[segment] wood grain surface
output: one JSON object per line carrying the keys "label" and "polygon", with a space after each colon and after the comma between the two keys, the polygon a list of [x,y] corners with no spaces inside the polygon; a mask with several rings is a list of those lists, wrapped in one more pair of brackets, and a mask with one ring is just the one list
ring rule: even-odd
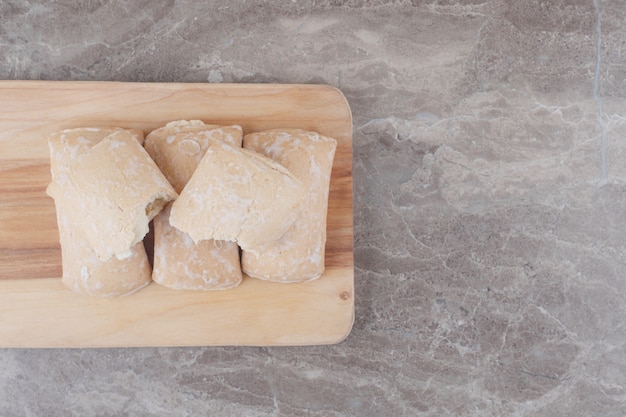
{"label": "wood grain surface", "polygon": [[[0,347],[86,347],[226,345],[296,345],[337,343],[348,335],[354,318],[352,179],[352,122],[349,106],[341,93],[332,87],[313,85],[214,84],[0,81]],[[116,299],[102,299],[75,294],[61,286],[61,258],[53,200],[45,195],[45,188],[50,180],[47,136],[56,130],[83,126],[116,126],[150,131],[177,119],[199,119],[209,123],[242,125],[245,133],[266,129],[286,127],[309,129],[337,139],[338,145],[331,178],[326,249],[326,272],[319,280],[296,284],[276,284],[245,277],[243,284],[233,290],[202,293],[170,290],[153,284],[132,295]]]}

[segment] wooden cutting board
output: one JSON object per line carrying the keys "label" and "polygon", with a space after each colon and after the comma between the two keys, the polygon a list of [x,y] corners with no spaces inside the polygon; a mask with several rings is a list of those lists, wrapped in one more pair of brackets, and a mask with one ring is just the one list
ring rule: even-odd
{"label": "wooden cutting board", "polygon": [[[343,95],[333,87],[314,85],[208,84],[85,82],[0,81],[0,347],[98,347],[222,345],[304,345],[337,343],[344,339],[351,329],[354,317],[352,178],[352,123],[350,109]],[[153,284],[130,296],[114,299],[102,299],[75,294],[61,285],[61,256],[53,201],[45,195],[45,188],[50,180],[47,136],[56,130],[84,126],[118,126],[149,131],[177,119],[197,119],[216,124],[240,124],[246,133],[265,129],[286,127],[309,129],[337,139],[338,145],[332,173],[327,227],[326,272],[317,281],[295,284],[277,284],[245,277],[242,285],[232,290],[203,293],[170,290]]]}

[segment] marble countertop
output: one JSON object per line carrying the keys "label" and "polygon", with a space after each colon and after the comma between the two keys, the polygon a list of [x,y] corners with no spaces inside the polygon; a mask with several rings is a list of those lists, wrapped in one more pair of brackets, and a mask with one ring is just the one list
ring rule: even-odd
{"label": "marble countertop", "polygon": [[346,95],[354,115],[355,322],[351,335],[339,345],[289,348],[220,347],[69,350],[0,350],[0,416],[360,416],[622,416],[626,414],[626,78],[624,3],[618,0],[488,0],[338,1],[247,2],[141,1],[48,1],[7,0],[0,3],[0,79],[15,79],[267,83],[321,83],[336,86]]}

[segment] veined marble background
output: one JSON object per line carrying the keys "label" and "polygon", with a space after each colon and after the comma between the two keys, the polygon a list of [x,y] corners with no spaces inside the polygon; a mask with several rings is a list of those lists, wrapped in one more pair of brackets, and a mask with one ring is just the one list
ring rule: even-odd
{"label": "veined marble background", "polygon": [[626,3],[622,0],[580,0],[246,1],[51,1],[3,0],[0,4],[0,79],[17,79],[267,83],[326,83],[340,88],[347,97],[354,115],[354,182],[356,323],[345,342],[332,346],[285,348],[161,348],[90,350],[0,350],[0,416],[406,416],[580,416],[615,417],[626,416]]}

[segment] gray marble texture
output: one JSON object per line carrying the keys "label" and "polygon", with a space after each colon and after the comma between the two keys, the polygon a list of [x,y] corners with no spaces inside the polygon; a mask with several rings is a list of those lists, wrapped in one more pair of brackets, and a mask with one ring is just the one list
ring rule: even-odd
{"label": "gray marble texture", "polygon": [[331,346],[287,348],[162,348],[79,350],[0,350],[0,416],[451,416],[578,416],[617,417],[626,415],[626,138],[626,4],[621,0],[570,0],[256,1],[52,1],[3,0],[0,4],[0,79],[271,83],[328,83],[343,90],[354,114],[354,185],[356,320],[352,333],[343,343]]}

